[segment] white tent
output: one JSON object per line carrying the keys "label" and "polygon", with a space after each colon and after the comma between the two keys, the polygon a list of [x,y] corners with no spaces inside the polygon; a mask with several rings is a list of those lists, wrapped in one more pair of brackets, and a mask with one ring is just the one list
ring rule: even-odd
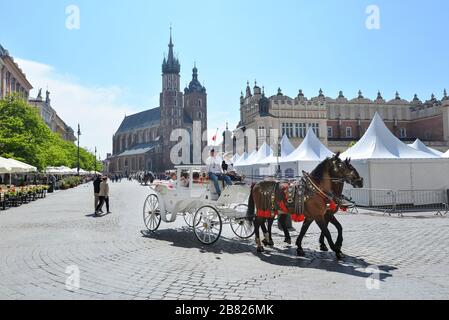
{"label": "white tent", "polygon": [[35,167],[22,162],[11,158],[11,159],[0,157],[0,173],[4,174],[5,173],[23,173],[36,172],[37,168]]}
{"label": "white tent", "polygon": [[245,151],[234,163],[234,167],[238,166],[241,164],[239,163],[243,163],[247,160],[248,156],[248,155]]}
{"label": "white tent", "polygon": [[408,146],[416,150],[431,154],[439,157],[443,156],[443,153],[439,151],[429,147],[424,144],[420,139],[416,139],[416,140],[413,144],[409,144]]}
{"label": "white tent", "polygon": [[[341,158],[350,157],[355,168],[364,179],[364,189],[355,191],[351,194],[358,205],[383,205],[390,194],[389,191],[400,191],[405,194],[412,194],[411,190],[444,190],[449,189],[449,159],[444,159],[437,155],[421,151],[408,146],[395,137],[385,125],[377,112],[364,136],[351,148],[342,154]],[[413,199],[403,200],[409,203],[414,203]]]}
{"label": "white tent", "polygon": [[267,158],[269,158],[273,156],[273,151],[265,142],[260,148],[252,161],[253,163],[253,165],[262,164],[267,164]]}
{"label": "white tent", "polygon": [[306,137],[299,147],[295,150],[288,156],[281,159],[281,162],[311,161],[323,161],[327,157],[333,156],[333,154],[316,136],[312,128],[309,128]]}
{"label": "white tent", "polygon": [[415,159],[438,158],[438,156],[414,149],[405,144],[396,137],[386,126],[377,112],[376,113],[370,125],[363,136],[356,144],[341,155],[342,158],[361,159]]}
{"label": "white tent", "polygon": [[310,172],[323,160],[328,157],[332,157],[333,153],[317,138],[312,128],[308,128],[306,137],[298,148],[285,157],[281,157],[279,161],[283,175],[290,177],[302,175],[302,171]]}
{"label": "white tent", "polygon": [[285,133],[284,136],[283,135],[280,145],[281,143],[281,157],[286,157],[292,153],[295,149],[291,143],[289,139]]}

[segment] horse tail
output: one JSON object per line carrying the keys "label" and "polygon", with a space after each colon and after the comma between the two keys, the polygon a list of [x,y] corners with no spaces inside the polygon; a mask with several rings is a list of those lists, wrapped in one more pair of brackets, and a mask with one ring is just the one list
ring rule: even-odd
{"label": "horse tail", "polygon": [[253,220],[255,216],[255,203],[253,193],[254,188],[256,184],[254,182],[251,187],[250,195],[249,196],[248,205],[247,216],[248,220]]}

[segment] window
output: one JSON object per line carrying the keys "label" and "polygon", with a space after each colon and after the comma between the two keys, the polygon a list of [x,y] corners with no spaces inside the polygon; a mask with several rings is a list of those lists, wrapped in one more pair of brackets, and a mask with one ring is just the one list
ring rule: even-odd
{"label": "window", "polygon": [[352,128],[350,127],[346,127],[346,138],[352,138]]}
{"label": "window", "polygon": [[201,107],[202,106],[202,102],[201,99],[198,99],[198,106]]}
{"label": "window", "polygon": [[264,126],[259,126],[258,129],[258,136],[261,137],[266,137],[266,130]]}
{"label": "window", "polygon": [[317,137],[319,138],[320,136],[319,127],[319,123],[309,123],[309,128],[313,128],[312,129]]}
{"label": "window", "polygon": [[400,138],[406,138],[407,136],[406,128],[400,128]]}
{"label": "window", "polygon": [[293,137],[293,123],[282,123],[282,135],[286,134],[289,138]]}
{"label": "window", "polygon": [[333,138],[333,129],[332,127],[328,127],[327,130],[328,138]]}
{"label": "window", "polygon": [[295,126],[295,137],[297,137],[304,138],[306,135],[306,124],[304,123],[296,123]]}

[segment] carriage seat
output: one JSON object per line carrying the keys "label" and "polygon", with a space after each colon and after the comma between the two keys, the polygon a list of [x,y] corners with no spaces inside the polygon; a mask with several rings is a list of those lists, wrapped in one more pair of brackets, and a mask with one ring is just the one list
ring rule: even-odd
{"label": "carriage seat", "polygon": [[[213,181],[209,181],[208,188],[210,195],[210,200],[215,201],[219,200],[219,196],[217,192],[214,184]],[[226,185],[225,186],[225,181],[218,181],[221,193],[223,191]]]}

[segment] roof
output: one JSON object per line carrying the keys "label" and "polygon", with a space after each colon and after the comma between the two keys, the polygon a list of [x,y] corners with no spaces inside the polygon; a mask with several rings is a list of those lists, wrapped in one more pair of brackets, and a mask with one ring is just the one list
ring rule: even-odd
{"label": "roof", "polygon": [[305,138],[299,147],[286,157],[281,157],[280,162],[310,161],[321,161],[328,157],[334,156],[333,154],[317,137],[314,132],[312,128],[309,128],[307,134]]}
{"label": "roof", "polygon": [[154,108],[136,114],[125,117],[125,118],[117,131],[117,134],[133,130],[146,128],[159,125],[160,123],[160,108]]}
{"label": "roof", "polygon": [[117,156],[117,157],[128,156],[132,156],[145,154],[153,150],[157,146],[159,142],[152,142],[150,143],[146,143],[137,145],[130,149],[125,151]]}
{"label": "roof", "polygon": [[409,144],[409,146],[416,150],[421,151],[434,155],[441,157],[443,154],[443,153],[439,151],[434,149],[427,146],[419,139],[417,139],[413,144]]}
{"label": "roof", "polygon": [[439,158],[439,156],[434,155],[414,149],[405,144],[396,137],[386,126],[377,112],[376,113],[369,127],[361,139],[351,148],[341,155],[342,158],[348,157],[354,159],[411,159],[434,158]]}

